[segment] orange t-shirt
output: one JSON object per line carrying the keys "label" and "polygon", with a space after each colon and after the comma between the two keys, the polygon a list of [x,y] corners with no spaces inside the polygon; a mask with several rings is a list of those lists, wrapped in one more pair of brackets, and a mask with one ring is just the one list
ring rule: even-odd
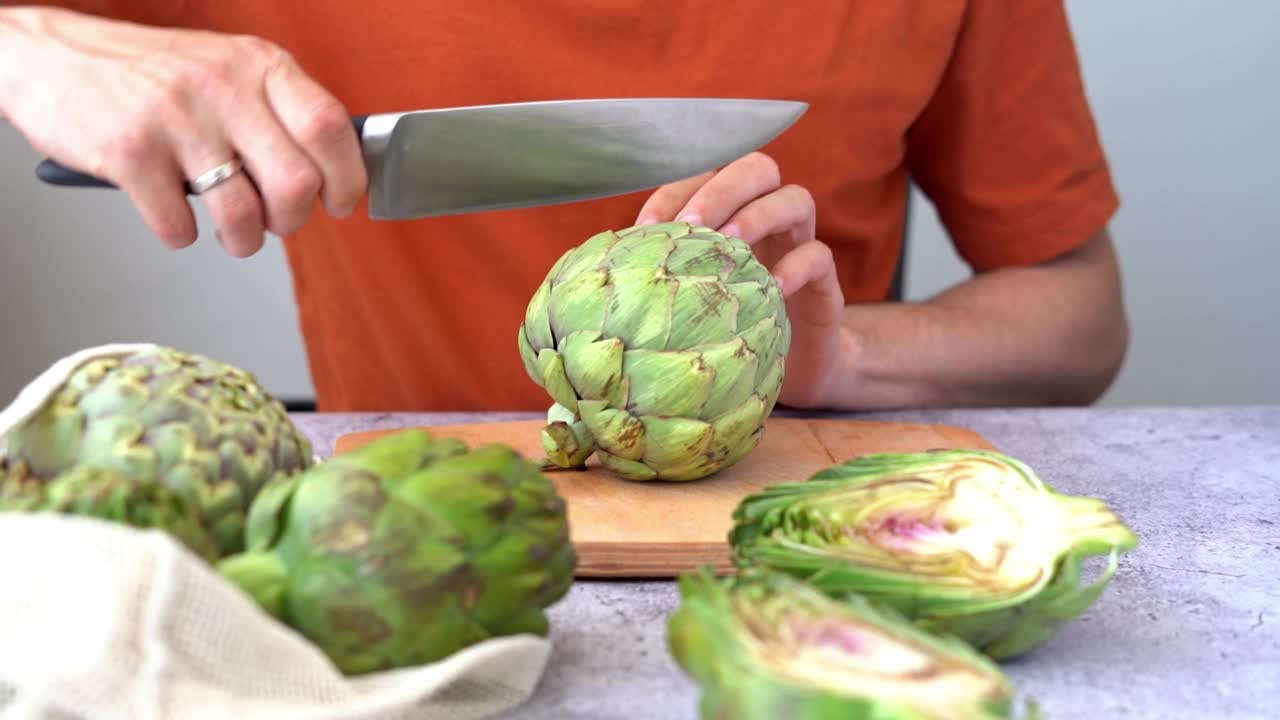
{"label": "orange t-shirt", "polygon": [[[805,186],[816,199],[818,236],[832,247],[848,302],[884,300],[900,254],[909,176],[932,199],[961,257],[976,269],[1041,262],[1081,244],[1101,229],[1119,204],[1086,99],[1067,19],[1061,0],[807,0],[790,3],[761,0],[724,4],[657,0],[486,2],[482,0],[263,3],[258,0],[86,0],[54,4],[136,21],[253,34],[278,42],[354,113],[553,99],[634,96],[707,96],[797,99],[810,103],[808,114],[764,150],[779,162],[785,182]],[[542,410],[552,401],[524,374],[515,338],[528,301],[559,255],[596,232],[630,225],[647,193],[567,205],[397,222],[370,222],[362,205],[355,216],[338,222],[320,210],[306,229],[285,241],[314,384],[321,410]]]}

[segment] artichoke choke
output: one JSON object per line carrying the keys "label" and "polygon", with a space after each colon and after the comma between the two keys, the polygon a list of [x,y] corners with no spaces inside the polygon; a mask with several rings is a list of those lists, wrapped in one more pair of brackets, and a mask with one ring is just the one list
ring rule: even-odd
{"label": "artichoke choke", "polygon": [[629,480],[693,481],[735,464],[759,445],[765,422],[777,402],[791,340],[791,329],[777,283],[743,240],[686,223],[667,223],[599,233],[560,257],[530,301],[517,341],[527,374],[553,398],[542,437],[549,467],[580,468],[593,453],[606,468]]}
{"label": "artichoke choke", "polygon": [[544,610],[565,595],[573,580],[577,558],[570,540],[566,504],[538,466],[500,443],[471,449],[458,439],[437,439],[419,428],[394,432],[323,462],[301,475],[273,481],[258,497],[250,511],[246,552],[222,560],[219,570],[273,616],[313,642],[346,674],[352,675],[432,662],[487,638],[526,633],[545,635],[550,626]]}
{"label": "artichoke choke", "polygon": [[[1101,499],[1060,494],[1022,462],[996,451],[958,449],[917,453],[885,453],[863,456],[819,471],[806,482],[778,484],[744,499],[736,509],[729,539],[738,566],[757,565],[788,573],[833,596],[859,594],[892,606],[928,631],[957,636],[996,660],[1026,653],[1052,638],[1063,624],[1079,616],[1095,602],[1116,571],[1119,554],[1137,547],[1137,537]],[[1081,585],[1082,562],[1093,556],[1109,556],[1108,566],[1093,583]]]}

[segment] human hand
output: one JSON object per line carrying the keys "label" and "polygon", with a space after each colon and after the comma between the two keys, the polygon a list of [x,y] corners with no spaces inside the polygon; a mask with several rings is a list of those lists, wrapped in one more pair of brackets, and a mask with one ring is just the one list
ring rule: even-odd
{"label": "human hand", "polygon": [[152,232],[171,248],[187,247],[197,239],[197,225],[183,183],[238,157],[246,169],[202,194],[226,251],[241,258],[261,249],[266,231],[285,236],[305,225],[319,197],[334,216],[351,214],[367,186],[367,176],[357,137],[346,109],[297,65],[283,49],[258,38],[152,27],[108,20],[58,9],[29,7],[0,9],[0,113],[39,151],[69,167],[109,180],[127,193]]}
{"label": "human hand", "polygon": [[847,353],[841,323],[845,303],[830,248],[815,237],[816,211],[811,193],[798,185],[783,185],[777,162],[759,151],[746,156],[721,169],[661,187],[648,198],[637,216],[636,225],[678,220],[703,225],[744,240],[780,283],[793,333],[779,402],[792,407],[821,407],[830,401]]}

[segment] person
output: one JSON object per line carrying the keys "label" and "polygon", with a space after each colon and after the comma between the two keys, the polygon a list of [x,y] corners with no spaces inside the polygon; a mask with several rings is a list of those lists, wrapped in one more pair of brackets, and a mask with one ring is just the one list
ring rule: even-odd
{"label": "person", "polygon": [[[196,241],[196,222],[181,185],[231,161],[245,168],[202,195],[225,251],[242,258],[262,249],[266,231],[283,238],[320,411],[542,410],[551,402],[522,369],[515,334],[535,289],[560,255],[599,230],[683,218],[748,240],[782,284],[794,335],[780,402],[784,407],[843,410],[1095,402],[1113,382],[1128,348],[1128,326],[1117,259],[1107,225],[1120,204],[1086,95],[1068,19],[1061,0],[844,1],[704,3],[618,0],[587,4],[392,0],[364,6],[321,0],[295,4],[231,0],[71,0],[0,7],[0,113],[42,153],[120,184],[154,236],[173,249]],[[393,222],[368,221],[363,206],[367,180],[350,114],[549,99],[625,96],[759,97],[807,101],[808,114],[768,146],[714,171],[643,193],[565,205]],[[887,295],[902,251],[904,209],[911,181],[930,199],[971,276],[926,300],[906,303]]]}

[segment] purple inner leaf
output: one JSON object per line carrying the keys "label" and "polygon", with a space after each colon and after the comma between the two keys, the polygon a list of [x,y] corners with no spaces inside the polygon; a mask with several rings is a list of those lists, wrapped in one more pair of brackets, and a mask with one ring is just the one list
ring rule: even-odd
{"label": "purple inner leaf", "polygon": [[826,621],[816,621],[811,618],[796,618],[790,624],[793,635],[800,644],[815,647],[832,649],[849,654],[861,653],[865,644],[864,635],[858,628],[848,625]]}
{"label": "purple inner leaf", "polygon": [[886,516],[878,525],[873,532],[881,544],[892,549],[910,549],[913,544],[934,539],[939,535],[946,535],[949,531],[943,520],[937,517],[923,518],[913,515],[903,513]]}

